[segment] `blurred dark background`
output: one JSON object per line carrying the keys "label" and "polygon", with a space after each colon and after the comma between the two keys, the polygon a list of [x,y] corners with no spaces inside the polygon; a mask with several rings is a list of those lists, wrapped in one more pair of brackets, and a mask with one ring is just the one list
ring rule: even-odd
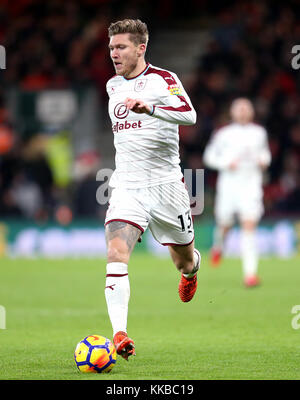
{"label": "blurred dark background", "polygon": [[[56,1],[20,0],[15,2],[0,0],[0,44],[6,48],[6,69],[0,70],[0,218],[23,218],[41,222],[54,219],[65,225],[74,218],[104,218],[106,207],[96,202],[96,172],[101,168],[113,168],[113,142],[107,110],[106,82],[114,73],[109,56],[107,30],[110,22],[125,18],[139,18],[147,23],[150,33],[147,61],[178,74],[191,98],[198,115],[196,126],[180,127],[182,168],[203,168],[202,159],[203,150],[213,131],[228,120],[228,106],[236,96],[248,96],[256,106],[256,121],[267,128],[272,156],[272,163],[265,176],[265,195],[266,217],[300,216],[300,71],[292,68],[292,47],[300,42],[299,1],[274,2],[270,1],[230,1],[214,2],[203,0],[185,1],[184,4],[167,0],[153,1],[114,1],[102,0]],[[205,170],[206,195],[204,215],[212,215],[214,188],[216,175],[213,171]]]}

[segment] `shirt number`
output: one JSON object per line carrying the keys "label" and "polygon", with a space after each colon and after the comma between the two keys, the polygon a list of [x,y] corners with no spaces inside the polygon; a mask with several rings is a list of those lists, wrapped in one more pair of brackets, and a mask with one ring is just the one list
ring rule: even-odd
{"label": "shirt number", "polygon": [[182,232],[185,232],[187,228],[188,232],[188,233],[192,233],[191,227],[192,225],[191,211],[189,210],[187,211],[186,211],[184,215],[182,214],[178,216],[179,221],[180,220]]}

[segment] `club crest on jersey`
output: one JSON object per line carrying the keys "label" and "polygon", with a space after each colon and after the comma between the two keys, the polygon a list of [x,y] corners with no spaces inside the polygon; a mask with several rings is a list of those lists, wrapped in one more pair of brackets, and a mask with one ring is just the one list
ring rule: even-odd
{"label": "club crest on jersey", "polygon": [[168,87],[169,92],[173,95],[180,95],[182,94],[181,91],[180,87],[178,85],[174,84],[170,85]]}
{"label": "club crest on jersey", "polygon": [[134,90],[137,92],[141,91],[145,88],[147,81],[147,79],[137,79],[135,83]]}

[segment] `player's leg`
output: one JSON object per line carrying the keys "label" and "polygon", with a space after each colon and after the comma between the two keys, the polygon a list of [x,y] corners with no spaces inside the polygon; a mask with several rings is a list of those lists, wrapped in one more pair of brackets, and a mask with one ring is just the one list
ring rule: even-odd
{"label": "player's leg", "polygon": [[195,261],[194,248],[194,240],[193,242],[187,245],[172,245],[168,246],[169,251],[173,262],[178,270],[178,271],[187,276],[194,273],[195,264],[194,259]]}
{"label": "player's leg", "polygon": [[168,246],[171,257],[176,267],[181,273],[181,278],[178,289],[179,295],[183,302],[189,302],[193,298],[197,288],[197,273],[200,267],[201,261],[201,256],[199,251],[194,248],[194,242],[185,246],[176,245]]}
{"label": "player's leg", "polygon": [[181,279],[178,290],[181,300],[185,302],[190,301],[194,296],[197,286],[197,274],[200,264],[200,253],[194,249],[194,232],[188,192],[183,181],[178,181],[151,188],[150,192],[151,206],[151,219],[149,226],[153,236],[158,242],[168,247],[174,264],[181,273]]}
{"label": "player's leg", "polygon": [[246,287],[251,287],[256,286],[260,283],[258,276],[258,263],[259,259],[258,254],[258,250],[256,244],[256,230],[258,222],[263,214],[264,208],[262,198],[262,191],[259,187],[255,186],[252,187],[248,185],[246,189],[242,192],[242,196],[240,200],[239,218],[241,229],[241,255],[244,283]]}
{"label": "player's leg", "polygon": [[259,285],[258,270],[258,254],[255,237],[257,221],[251,220],[241,220],[241,255],[244,283],[246,287],[251,287]]}
{"label": "player's leg", "polygon": [[128,306],[130,295],[130,286],[128,276],[128,264],[130,256],[135,245],[141,234],[141,229],[122,221],[112,221],[106,225],[105,233],[106,237],[107,249],[106,284],[105,290],[105,294],[108,312],[113,329],[114,341],[116,347],[117,353],[121,355],[126,359],[131,355],[135,354],[133,341],[127,335],[127,326]]}
{"label": "player's leg", "polygon": [[225,238],[231,227],[229,224],[227,226],[225,223],[217,222],[214,228],[213,235],[213,243],[210,254],[211,265],[214,267],[218,267],[220,264],[222,257]]}
{"label": "player's leg", "polygon": [[223,190],[219,190],[216,195],[215,203],[215,207],[214,211],[216,224],[213,233],[213,242],[212,247],[210,253],[210,259],[212,267],[219,267],[222,257],[225,239],[227,234],[234,222],[235,199],[228,195],[228,191]]}
{"label": "player's leg", "polygon": [[135,354],[132,340],[127,337],[127,326],[128,306],[130,294],[130,288],[128,276],[128,263],[132,252],[136,243],[140,238],[141,234],[147,229],[149,217],[145,205],[140,202],[138,195],[139,191],[119,188],[112,191],[110,199],[109,207],[106,214],[105,225],[105,229],[107,248],[107,258],[105,294],[108,312],[111,322],[113,330],[115,344],[117,352],[127,359],[129,355]]}
{"label": "player's leg", "polygon": [[137,241],[141,235],[142,232],[140,228],[121,220],[116,220],[108,223],[105,228],[105,234],[107,249],[107,262],[110,263],[116,262],[128,264],[130,256],[132,252]]}

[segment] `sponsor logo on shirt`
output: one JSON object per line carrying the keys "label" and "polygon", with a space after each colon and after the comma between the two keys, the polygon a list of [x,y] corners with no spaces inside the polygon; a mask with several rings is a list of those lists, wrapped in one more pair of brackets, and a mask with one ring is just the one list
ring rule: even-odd
{"label": "sponsor logo on shirt", "polygon": [[113,133],[117,133],[124,130],[135,129],[141,128],[142,127],[142,123],[139,119],[139,121],[130,123],[132,122],[125,121],[120,123],[121,122],[116,122],[116,123],[112,125],[112,129]]}
{"label": "sponsor logo on shirt", "polygon": [[169,92],[173,95],[180,95],[182,94],[181,90],[179,86],[175,84],[171,84],[173,85],[169,85],[168,88]]}
{"label": "sponsor logo on shirt", "polygon": [[124,103],[119,103],[115,106],[114,111],[115,118],[122,119],[126,118],[129,113],[129,111],[125,105]]}

